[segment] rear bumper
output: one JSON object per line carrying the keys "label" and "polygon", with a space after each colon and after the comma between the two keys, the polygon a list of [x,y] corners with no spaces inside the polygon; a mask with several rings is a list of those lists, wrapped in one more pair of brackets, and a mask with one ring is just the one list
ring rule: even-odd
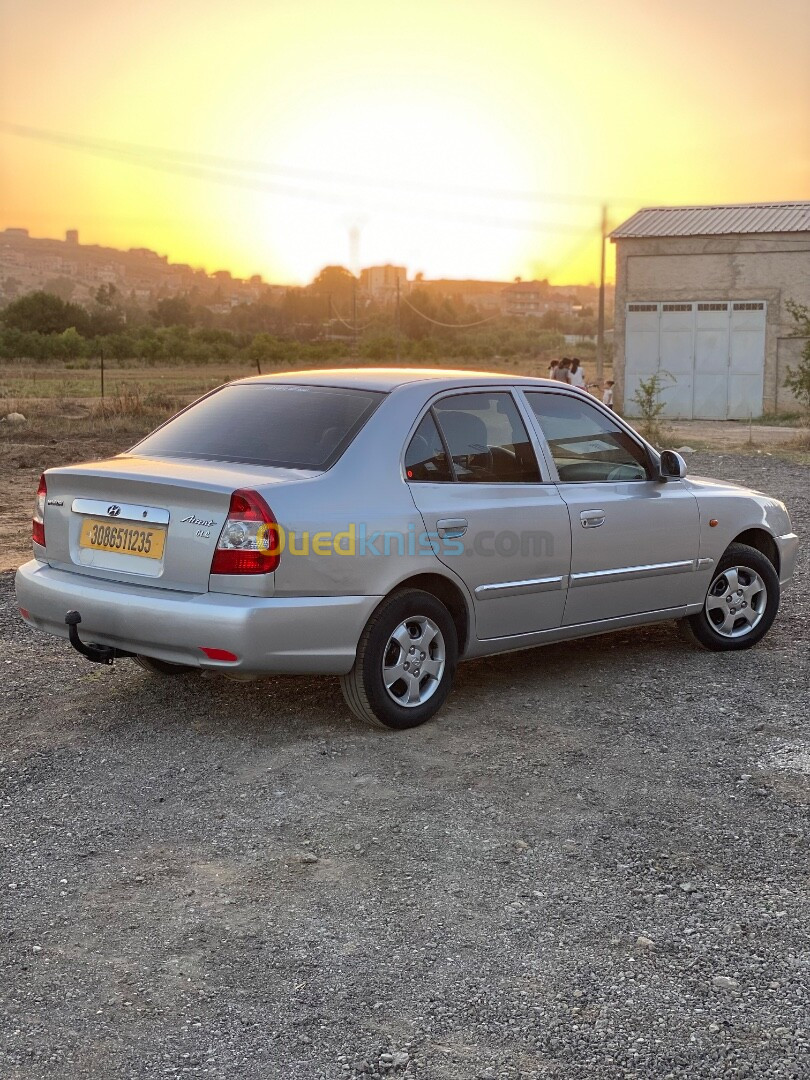
{"label": "rear bumper", "polygon": [[[55,569],[34,559],[18,569],[15,582],[18,606],[28,611],[28,625],[66,639],[69,631],[64,622],[65,612],[74,608],[81,613],[81,639],[171,662],[243,673],[347,673],[352,667],[360,635],[381,596],[348,596],[264,598],[212,593],[195,594],[105,581]],[[227,650],[240,658],[235,662],[210,662],[200,650],[201,646]]]}
{"label": "rear bumper", "polygon": [[798,550],[799,540],[797,534],[791,532],[774,538],[779,551],[780,561],[780,585],[784,587],[791,581],[794,573]]}

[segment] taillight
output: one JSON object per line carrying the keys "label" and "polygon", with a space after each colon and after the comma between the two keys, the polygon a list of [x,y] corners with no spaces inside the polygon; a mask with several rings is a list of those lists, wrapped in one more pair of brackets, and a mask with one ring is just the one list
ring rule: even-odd
{"label": "taillight", "polygon": [[36,501],[32,523],[32,536],[33,542],[43,547],[46,545],[44,522],[44,515],[47,493],[47,487],[45,475],[41,474],[37,491]]}
{"label": "taillight", "polygon": [[241,488],[232,494],[227,519],[222,529],[211,565],[211,574],[256,574],[273,572],[277,569],[280,559],[278,528],[275,517],[265,501],[257,492]]}

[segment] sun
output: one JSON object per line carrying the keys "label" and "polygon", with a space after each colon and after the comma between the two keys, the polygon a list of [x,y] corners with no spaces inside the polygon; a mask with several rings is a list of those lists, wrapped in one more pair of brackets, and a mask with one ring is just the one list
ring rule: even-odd
{"label": "sun", "polygon": [[[290,277],[307,281],[325,261],[348,262],[350,255],[349,230],[359,230],[361,262],[402,262],[414,271],[429,265],[433,272],[454,276],[485,276],[495,268],[503,274],[526,260],[527,236],[516,222],[527,214],[525,206],[504,206],[501,192],[530,189],[538,183],[524,146],[483,102],[471,108],[469,100],[409,92],[397,98],[372,99],[356,94],[335,95],[306,110],[294,110],[288,122],[255,139],[258,158],[281,164],[282,172],[266,179],[268,191],[251,196],[257,204],[257,239],[271,248]],[[287,195],[280,201],[276,185],[282,184]]]}

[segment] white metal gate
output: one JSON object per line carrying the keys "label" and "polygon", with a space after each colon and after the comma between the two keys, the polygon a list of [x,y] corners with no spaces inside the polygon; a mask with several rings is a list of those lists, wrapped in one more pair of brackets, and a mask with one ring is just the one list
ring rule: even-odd
{"label": "white metal gate", "polygon": [[629,303],[626,308],[625,380],[624,407],[628,416],[638,415],[633,397],[641,381],[658,372],[662,376],[664,416],[675,419],[748,419],[762,414],[765,345],[766,303],[762,301]]}

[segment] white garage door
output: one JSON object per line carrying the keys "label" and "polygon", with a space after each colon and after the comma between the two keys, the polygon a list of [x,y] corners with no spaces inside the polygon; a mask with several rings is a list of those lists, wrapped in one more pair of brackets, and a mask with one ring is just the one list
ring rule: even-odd
{"label": "white garage door", "polygon": [[766,303],[758,301],[675,303],[630,303],[626,309],[625,382],[624,406],[627,416],[638,415],[638,407],[632,400],[640,382],[658,372],[662,376],[664,413],[667,418],[694,419],[748,419],[762,414],[766,311]]}

